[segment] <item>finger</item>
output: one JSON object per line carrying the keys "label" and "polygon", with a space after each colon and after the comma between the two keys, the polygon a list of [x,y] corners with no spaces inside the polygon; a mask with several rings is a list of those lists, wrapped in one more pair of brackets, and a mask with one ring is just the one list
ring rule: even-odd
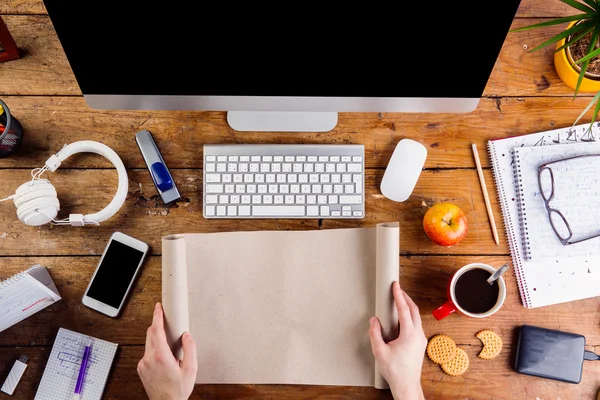
{"label": "finger", "polygon": [[152,327],[149,327],[147,330],[146,334],[145,351],[146,354],[153,350],[154,346],[152,334]]}
{"label": "finger", "polygon": [[395,300],[395,304],[397,309],[400,327],[406,329],[414,326],[411,315],[410,310],[400,288],[398,281],[394,281],[392,287],[393,295]]}
{"label": "finger", "polygon": [[405,291],[401,291],[409,308],[412,319],[413,324],[415,327],[422,328],[422,323],[418,306],[415,303]]}
{"label": "finger", "polygon": [[370,320],[369,336],[371,344],[372,351],[374,356],[377,357],[386,348],[386,344],[382,336],[381,325],[379,321],[376,317],[372,317]]}
{"label": "finger", "polygon": [[184,374],[194,381],[195,381],[197,370],[197,360],[196,345],[194,340],[189,332],[185,332],[182,336],[183,358],[181,365],[182,370]]}
{"label": "finger", "polygon": [[150,327],[152,337],[153,347],[155,348],[168,346],[167,342],[166,335],[164,328],[164,314],[162,306],[160,303],[157,303],[154,311],[153,318],[153,322],[151,328]]}

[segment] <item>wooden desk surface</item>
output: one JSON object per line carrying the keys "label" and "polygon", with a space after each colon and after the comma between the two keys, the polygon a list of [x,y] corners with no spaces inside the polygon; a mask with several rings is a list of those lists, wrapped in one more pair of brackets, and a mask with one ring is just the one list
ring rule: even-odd
{"label": "wooden desk surface", "polygon": [[[17,220],[12,204],[0,204],[0,279],[39,263],[49,266],[63,300],[0,334],[0,378],[2,382],[17,355],[29,355],[29,367],[13,398],[33,399],[58,327],[64,327],[120,343],[120,351],[108,383],[105,399],[146,398],[135,368],[143,353],[146,328],[150,323],[154,303],[161,299],[160,238],[170,233],[276,229],[324,229],[375,225],[379,221],[399,220],[401,225],[401,283],[420,308],[427,337],[446,332],[470,354],[471,366],[466,375],[456,378],[444,374],[437,365],[425,359],[422,382],[427,399],[595,399],[600,385],[600,363],[585,362],[582,382],[578,386],[514,374],[511,366],[515,345],[515,328],[526,323],[585,334],[591,351],[600,345],[600,297],[527,311],[522,306],[512,271],[507,277],[508,295],[504,309],[486,320],[472,320],[454,315],[437,323],[430,312],[444,302],[446,280],[458,267],[474,261],[498,265],[511,262],[485,146],[487,140],[570,126],[587,104],[590,97],[573,98],[573,92],[560,81],[552,64],[552,49],[531,53],[526,52],[563,28],[558,27],[508,35],[477,111],[467,114],[341,113],[339,123],[332,133],[241,133],[228,128],[224,112],[97,111],[86,105],[41,0],[5,0],[0,3],[0,12],[18,45],[26,51],[25,58],[0,64],[0,94],[25,128],[25,141],[18,154],[0,161],[0,198],[12,194],[18,185],[30,177],[30,168],[38,167],[65,144],[84,138],[108,143],[122,158],[129,171],[130,191],[122,211],[99,227],[80,229],[64,227],[27,228]],[[360,143],[366,146],[367,217],[361,221],[305,220],[243,221],[204,220],[202,216],[202,144],[207,143]],[[153,250],[121,318],[111,319],[82,306],[80,299],[110,234],[117,229],[150,243]],[[70,159],[51,179],[58,190],[63,213],[97,211],[110,201],[116,187],[116,173],[102,157],[87,155]],[[391,398],[390,393],[368,388],[305,386],[197,386],[192,399],[372,399]],[[378,190],[383,171],[396,143],[405,136],[426,144],[429,154],[425,169],[410,200],[400,204],[385,199]],[[459,204],[468,214],[471,230],[463,242],[451,248],[439,248],[427,239],[420,224],[427,206],[445,199]],[[184,198],[170,207],[162,206],[134,140],[134,133],[143,128],[153,132]],[[557,0],[523,0],[513,27],[573,12]],[[472,155],[470,143],[478,145],[500,235],[501,246],[494,245]],[[494,329],[504,338],[504,350],[499,358],[489,362],[476,358],[482,346],[474,334],[484,328]]]}

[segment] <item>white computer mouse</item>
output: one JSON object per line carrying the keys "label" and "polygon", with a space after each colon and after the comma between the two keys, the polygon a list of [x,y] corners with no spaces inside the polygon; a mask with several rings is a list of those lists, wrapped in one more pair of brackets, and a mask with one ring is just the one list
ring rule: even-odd
{"label": "white computer mouse", "polygon": [[425,146],[420,143],[410,139],[403,139],[398,142],[387,166],[379,188],[384,196],[394,201],[402,202],[408,199],[412,192],[416,184],[425,163],[427,155],[427,150]]}

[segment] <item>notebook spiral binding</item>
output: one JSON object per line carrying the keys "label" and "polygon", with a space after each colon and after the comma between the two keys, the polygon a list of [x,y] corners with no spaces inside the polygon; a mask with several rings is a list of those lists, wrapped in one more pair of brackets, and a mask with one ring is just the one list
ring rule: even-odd
{"label": "notebook spiral binding", "polygon": [[2,289],[6,288],[10,285],[23,278],[26,274],[27,273],[23,271],[16,274],[10,277],[3,281],[0,281],[0,289]]}
{"label": "notebook spiral binding", "polygon": [[[497,189],[497,198],[502,210],[502,214],[506,235],[507,237],[516,278],[520,283],[518,287],[523,304],[527,308],[531,308],[531,302],[527,283],[521,271],[522,266],[520,261],[521,257],[517,240],[519,240],[516,235],[513,228],[514,224],[509,212],[509,199],[502,197],[499,189],[504,187],[502,176],[499,172],[500,168],[496,160],[492,155],[496,153],[494,149],[494,141],[488,141],[488,154],[492,168],[492,175]],[[516,184],[516,177],[512,177],[515,181],[510,184]],[[510,156],[513,157],[512,151]]]}
{"label": "notebook spiral binding", "polygon": [[524,188],[521,182],[521,162],[519,157],[513,155],[514,164],[513,165],[514,169],[515,185],[517,190],[518,202],[518,211],[520,228],[525,259],[531,259],[531,246],[528,238],[529,236],[528,226],[526,212],[526,207],[524,199]]}

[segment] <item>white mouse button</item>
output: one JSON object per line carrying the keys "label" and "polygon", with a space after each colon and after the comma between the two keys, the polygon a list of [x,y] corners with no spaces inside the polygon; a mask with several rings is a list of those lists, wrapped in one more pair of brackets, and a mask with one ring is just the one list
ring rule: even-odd
{"label": "white mouse button", "polygon": [[384,196],[393,201],[402,202],[408,199],[412,192],[417,182],[426,160],[427,154],[427,150],[425,146],[420,143],[410,139],[402,139],[396,146],[388,164],[381,182],[380,189]]}

